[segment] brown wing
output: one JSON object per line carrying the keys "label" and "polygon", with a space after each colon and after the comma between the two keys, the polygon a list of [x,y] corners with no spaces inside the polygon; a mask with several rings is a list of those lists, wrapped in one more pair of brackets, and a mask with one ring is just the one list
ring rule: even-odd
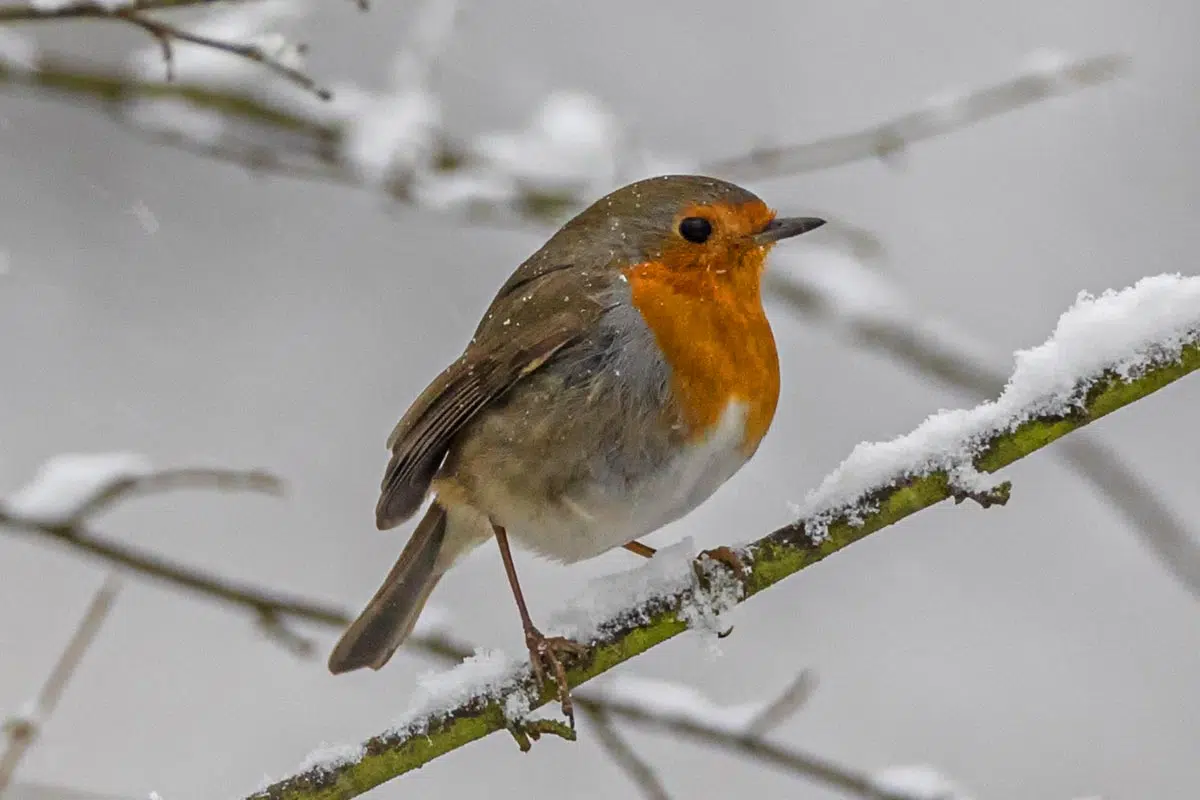
{"label": "brown wing", "polygon": [[552,358],[556,353],[588,332],[605,309],[569,271],[560,271],[544,277],[519,298],[505,293],[496,299],[464,355],[440,374],[420,395],[394,429],[387,442],[392,454],[381,487],[382,493],[376,508],[377,526],[382,530],[399,525],[418,509],[454,435],[484,407]]}

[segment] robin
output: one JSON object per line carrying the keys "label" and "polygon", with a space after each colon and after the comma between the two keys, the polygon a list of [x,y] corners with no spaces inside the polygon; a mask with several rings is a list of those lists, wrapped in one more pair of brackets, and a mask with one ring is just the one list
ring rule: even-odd
{"label": "robin", "polygon": [[[817,218],[778,218],[756,194],[710,177],[679,175],[644,179],[614,191],[569,221],[513,273],[494,298],[464,353],[425,389],[394,428],[376,516],[378,529],[390,529],[410,519],[431,492],[435,497],[382,586],[333,649],[328,666],[335,675],[363,667],[381,668],[408,635],[437,582],[458,559],[494,537],[519,611],[534,674],[541,681],[552,671],[565,712],[570,713],[563,660],[584,649],[580,643],[541,634],[530,617],[512,560],[509,540],[564,564],[590,559],[618,546],[649,558],[655,550],[637,540],[702,504],[754,454],[774,418],[780,387],[776,345],[761,303],[760,278],[773,243],[823,226]],[[733,552],[721,547],[715,554],[740,569]]]}

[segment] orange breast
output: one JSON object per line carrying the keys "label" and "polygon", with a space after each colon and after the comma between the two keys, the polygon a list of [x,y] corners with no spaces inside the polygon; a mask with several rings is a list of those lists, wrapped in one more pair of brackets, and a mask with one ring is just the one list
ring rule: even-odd
{"label": "orange breast", "polygon": [[762,248],[751,248],[720,270],[707,266],[649,262],[628,267],[624,272],[631,285],[633,303],[646,321],[672,370],[673,388],[693,438],[700,439],[719,421],[730,401],[743,401],[748,409],[743,447],[748,456],[755,450],[771,424],[779,397],[779,369],[775,342],[761,303],[760,278],[765,253]]}

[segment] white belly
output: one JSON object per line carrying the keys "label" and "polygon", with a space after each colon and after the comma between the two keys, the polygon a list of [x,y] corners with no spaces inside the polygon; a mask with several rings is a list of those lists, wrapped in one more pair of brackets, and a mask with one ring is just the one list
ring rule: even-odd
{"label": "white belly", "polygon": [[704,440],[690,444],[664,467],[632,486],[591,485],[549,507],[520,509],[507,526],[510,536],[526,547],[557,560],[572,562],[590,558],[652,532],[688,513],[707,499],[746,462],[743,446],[747,409],[744,403],[736,402],[728,405],[718,424]]}

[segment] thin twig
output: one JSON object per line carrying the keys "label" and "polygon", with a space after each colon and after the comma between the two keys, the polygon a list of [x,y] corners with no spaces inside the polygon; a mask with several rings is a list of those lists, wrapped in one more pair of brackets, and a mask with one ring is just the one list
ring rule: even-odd
{"label": "thin twig", "polygon": [[178,468],[157,471],[143,476],[123,478],[115,481],[75,511],[71,520],[81,520],[95,515],[111,507],[116,503],[138,496],[187,489],[212,489],[220,491],[250,491],[275,495],[282,495],[283,483],[277,476],[261,470],[234,470],[219,468]]}
{"label": "thin twig", "polygon": [[[606,699],[605,711],[633,723],[674,734],[700,743],[717,746],[744,756],[756,762],[809,778],[830,787],[859,798],[876,798],[880,796],[869,775],[826,759],[766,741],[756,736],[736,736],[688,718],[651,713],[636,703],[615,699]],[[585,708],[590,701],[576,701]]]}
{"label": "thin twig", "polygon": [[655,770],[650,765],[621,734],[616,728],[607,709],[599,704],[588,704],[580,703],[580,709],[583,710],[592,724],[591,729],[598,742],[612,759],[630,778],[647,800],[670,800],[670,796]]}
{"label": "thin twig", "polygon": [[0,758],[0,795],[9,784],[18,765],[39,734],[39,728],[54,711],[66,687],[111,609],[120,588],[119,580],[110,575],[95,595],[71,638],[33,704],[28,717],[11,720],[7,723],[8,746]]}
{"label": "thin twig", "polygon": [[1111,81],[1127,71],[1131,61],[1125,55],[1108,54],[1072,62],[1053,63],[1044,68],[1032,68],[1010,80],[964,94],[933,101],[925,107],[856,133],[839,135],[804,144],[757,150],[746,155],[710,162],[706,169],[735,180],[761,180],[822,170],[870,158],[892,157],[912,144],[960,129],[986,119],[1008,113],[1046,99]]}
{"label": "thin twig", "polygon": [[755,718],[747,725],[744,738],[757,739],[764,737],[797,712],[811,697],[816,687],[816,675],[810,670],[802,670],[789,686]]}
{"label": "thin twig", "polygon": [[[280,620],[284,618],[293,618],[339,626],[347,625],[351,619],[342,610],[293,596],[264,592],[253,586],[232,581],[179,564],[131,546],[105,540],[80,523],[54,524],[16,517],[0,508],[0,525],[25,532],[42,535],[87,555],[206,597],[256,612],[258,619]],[[294,643],[299,634],[289,634],[288,639]],[[274,625],[266,628],[271,634],[279,631],[271,629]]]}
{"label": "thin twig", "polygon": [[316,95],[319,99],[330,100],[333,92],[322,87],[308,74],[285,63],[278,58],[269,54],[259,45],[232,43],[216,38],[190,32],[168,23],[163,22],[136,11],[120,10],[104,18],[125,21],[143,29],[157,40],[162,50],[168,82],[174,79],[173,60],[173,46],[176,41],[188,43],[230,54],[254,62],[279,75],[294,84]]}
{"label": "thin twig", "polygon": [[[1117,78],[1129,61],[1122,55],[1104,55],[1058,66],[1053,70],[1034,70],[1008,82],[967,94],[961,98],[907,114],[895,120],[860,131],[811,142],[711,162],[701,168],[734,180],[769,178],[832,167],[880,155],[881,142],[911,142],[951,132],[973,122],[1012,111],[1049,97],[1064,94]],[[364,188],[369,187],[331,143],[339,142],[344,132],[340,124],[331,124],[257,98],[193,85],[174,95],[194,106],[230,118],[254,121],[268,128],[279,128],[313,137],[308,156],[314,163],[302,164],[278,158],[267,146],[230,147],[210,142],[190,142],[183,136],[156,135],[153,140],[209,158],[233,163],[253,171]],[[58,59],[52,63],[43,58],[35,70],[0,70],[0,84],[49,90],[53,99],[92,99],[110,107],[144,95],[157,98],[171,97],[170,87],[134,81],[126,77]],[[505,208],[486,208],[488,214],[500,212],[539,224],[559,221],[563,214],[585,204],[588,198],[569,196],[546,198],[527,188],[508,200]],[[434,165],[438,171],[451,172],[470,165],[466,147],[444,140]],[[413,195],[399,187],[390,187],[393,200],[414,203]]]}
{"label": "thin twig", "polygon": [[192,32],[147,14],[148,11],[158,11],[197,5],[211,5],[211,0],[144,0],[116,8],[102,3],[85,0],[56,8],[38,8],[34,4],[0,8],[0,23],[51,21],[69,19],[92,19],[124,22],[140,28],[154,38],[161,48],[168,82],[174,80],[174,43],[183,42],[229,54],[256,63],[323,100],[332,99],[332,93],[303,71],[286,63],[279,57],[272,55],[259,45],[230,42],[222,39]]}
{"label": "thin twig", "polygon": [[[49,4],[13,4],[0,7],[0,22],[28,22],[51,21],[75,18],[93,18],[109,16],[115,13],[111,3],[103,3],[96,0],[78,0],[57,5]],[[187,7],[210,6],[214,4],[214,0],[132,0],[123,9],[137,12],[170,10]],[[222,0],[227,3],[238,0]]]}

